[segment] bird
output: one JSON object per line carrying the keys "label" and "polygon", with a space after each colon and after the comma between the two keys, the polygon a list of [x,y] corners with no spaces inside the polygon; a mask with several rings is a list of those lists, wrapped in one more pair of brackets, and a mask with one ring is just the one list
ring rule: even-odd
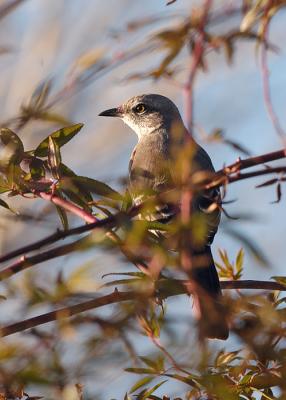
{"label": "bird", "polygon": [[[146,197],[146,193],[161,193],[176,186],[175,167],[181,152],[191,143],[193,149],[193,155],[189,173],[193,176],[197,172],[214,173],[215,169],[208,154],[192,137],[185,126],[177,106],[168,98],[159,94],[142,94],[131,98],[119,106],[101,112],[98,116],[118,117],[136,133],[138,141],[131,155],[129,166],[129,181],[128,188],[134,203],[139,205]],[[194,313],[198,322],[200,337],[226,340],[229,335],[229,327],[225,315],[219,279],[211,251],[211,246],[220,222],[220,207],[210,207],[220,200],[220,189],[207,190],[195,194],[192,200],[191,214],[196,213],[204,216],[206,223],[206,234],[203,243],[196,247],[190,243],[190,249],[192,256],[202,259],[202,265],[191,268],[190,276],[197,288],[197,293],[193,293],[194,301]],[[160,208],[156,214],[156,218],[161,222],[170,224],[176,217],[179,205],[166,204]]]}

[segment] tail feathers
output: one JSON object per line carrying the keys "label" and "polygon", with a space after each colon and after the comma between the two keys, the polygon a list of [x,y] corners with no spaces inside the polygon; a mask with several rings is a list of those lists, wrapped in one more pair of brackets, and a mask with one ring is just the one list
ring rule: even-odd
{"label": "tail feathers", "polygon": [[229,330],[222,301],[222,297],[218,275],[214,263],[209,245],[203,252],[194,254],[204,257],[204,266],[198,266],[192,270],[192,279],[194,283],[194,313],[198,322],[200,338],[214,338],[224,340],[228,338],[229,334]]}

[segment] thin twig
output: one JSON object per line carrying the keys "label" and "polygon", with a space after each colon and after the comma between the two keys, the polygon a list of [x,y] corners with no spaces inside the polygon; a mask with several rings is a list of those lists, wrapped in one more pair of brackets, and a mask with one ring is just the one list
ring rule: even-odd
{"label": "thin twig", "polygon": [[[270,81],[269,74],[268,61],[268,57],[267,50],[268,52],[267,42],[268,44],[269,24],[270,20],[265,22],[265,23],[262,35],[263,40],[261,50],[261,69],[263,88],[264,103],[270,119],[275,130],[282,140],[284,145],[286,145],[286,138],[285,133],[279,121],[279,119],[274,109],[271,97]],[[267,14],[268,12],[266,9],[265,13]]]}
{"label": "thin twig", "polygon": [[204,27],[208,19],[210,9],[212,4],[212,0],[205,0],[204,4],[202,8],[202,15],[197,30],[197,38],[193,39],[195,40],[194,48],[192,52],[191,62],[189,74],[186,84],[184,86],[184,91],[183,91],[185,99],[184,103],[185,105],[185,114],[187,129],[192,137],[193,123],[194,103],[193,96],[194,98],[193,88],[197,72],[203,56],[205,47],[204,45],[205,37]]}

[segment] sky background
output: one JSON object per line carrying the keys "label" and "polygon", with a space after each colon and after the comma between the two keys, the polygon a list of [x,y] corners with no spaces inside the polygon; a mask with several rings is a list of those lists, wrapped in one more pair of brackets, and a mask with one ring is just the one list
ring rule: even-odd
{"label": "sky background", "polygon": [[[176,22],[165,21],[141,31],[126,33],[126,23],[145,16],[176,14],[185,16],[196,2],[179,0],[173,5],[167,8],[164,0],[106,0],[28,0],[0,23],[0,47],[7,46],[12,50],[0,57],[0,95],[1,119],[5,120],[16,115],[22,104],[27,102],[36,86],[48,78],[54,78],[54,91],[58,90],[78,66],[77,60],[85,54],[97,52],[108,57],[114,57],[147,41],[149,34],[165,24],[169,26]],[[155,66],[162,56],[156,52],[123,64],[75,95],[57,104],[54,109],[73,122],[83,122],[85,126],[80,134],[65,147],[62,153],[64,162],[79,174],[106,181],[117,187],[120,178],[126,177],[130,153],[136,142],[136,136],[121,121],[98,117],[98,113],[105,109],[114,107],[134,95],[153,92],[168,96],[176,103],[183,114],[183,98],[181,89],[168,80],[153,80],[129,81],[122,79],[131,73],[146,71]],[[249,150],[253,156],[280,149],[282,145],[265,110],[259,61],[253,44],[246,42],[238,45],[233,65],[227,65],[223,54],[211,54],[208,58],[208,73],[199,73],[195,86],[195,122],[208,134],[216,128],[222,128],[228,139],[238,142]],[[234,184],[229,187],[227,199],[237,201],[227,206],[229,215],[243,214],[254,215],[256,220],[227,221],[218,232],[213,248],[215,259],[219,248],[226,249],[232,260],[242,245],[224,233],[225,224],[244,233],[261,247],[271,265],[263,269],[247,251],[245,260],[244,279],[268,279],[274,275],[285,275],[285,198],[278,204],[270,204],[276,197],[273,187],[258,189],[253,187],[267,179],[260,178]],[[274,106],[282,126],[286,129],[286,102],[285,11],[271,25],[271,41],[279,46],[279,53],[269,55],[271,92]],[[26,244],[55,230],[58,223],[55,218],[52,223],[39,222],[37,228],[21,221],[11,224],[4,211],[1,219],[0,244],[1,252]],[[52,277],[59,269],[71,270],[80,263],[90,261],[96,265],[95,280],[99,280],[106,267],[117,262],[118,257],[114,254],[88,252],[88,254],[61,259],[57,264],[47,263],[37,267],[37,275]],[[205,143],[196,131],[196,137],[209,153],[217,170],[234,161],[243,154],[225,145]],[[31,148],[58,126],[34,121],[18,133],[24,141],[26,149]],[[103,396],[118,396],[118,387],[123,392],[128,378],[116,377],[116,371],[111,370],[103,377],[98,375],[103,385],[110,380],[114,383]],[[43,209],[43,201],[24,201],[13,200],[13,204],[18,210],[40,215]],[[170,308],[176,314],[188,319],[188,299],[179,298],[170,302]],[[187,76],[189,63],[187,53],[183,53],[178,82],[183,83]],[[229,1],[216,1],[216,7],[236,3]],[[214,27],[217,32],[228,30],[228,25]],[[2,321],[9,320],[10,315],[4,313]],[[20,305],[13,304],[15,314]],[[146,343],[141,339],[143,349]],[[236,345],[231,339],[230,346]],[[102,391],[100,384],[96,389]]]}

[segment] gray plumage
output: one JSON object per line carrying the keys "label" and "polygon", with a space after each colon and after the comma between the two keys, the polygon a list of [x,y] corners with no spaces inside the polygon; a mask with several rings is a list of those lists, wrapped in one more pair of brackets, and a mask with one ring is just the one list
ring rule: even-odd
{"label": "gray plumage", "polygon": [[[118,116],[138,135],[138,142],[132,153],[129,165],[129,189],[135,203],[139,203],[148,195],[170,189],[176,186],[176,180],[174,176],[174,158],[180,153],[175,151],[183,149],[185,145],[191,141],[195,151],[191,166],[191,174],[200,171],[215,172],[210,158],[203,148],[191,139],[184,125],[178,109],[171,100],[163,96],[155,94],[148,94],[133,97],[119,107],[101,112],[101,116]],[[218,276],[214,264],[210,248],[220,221],[220,212],[217,207],[211,212],[206,214],[206,210],[219,196],[219,190],[214,190],[207,192],[202,192],[194,197],[192,203],[192,212],[200,212],[205,213],[207,228],[207,236],[203,247],[191,249],[194,256],[206,256],[208,261],[205,265],[198,268],[192,268],[191,276],[201,289],[205,296],[199,296],[195,304],[198,309],[197,313],[201,330],[205,336],[225,339],[228,335],[228,329],[221,306],[221,294]],[[168,204],[159,210],[154,219],[158,219],[162,222],[170,222],[174,216],[174,207]]]}

